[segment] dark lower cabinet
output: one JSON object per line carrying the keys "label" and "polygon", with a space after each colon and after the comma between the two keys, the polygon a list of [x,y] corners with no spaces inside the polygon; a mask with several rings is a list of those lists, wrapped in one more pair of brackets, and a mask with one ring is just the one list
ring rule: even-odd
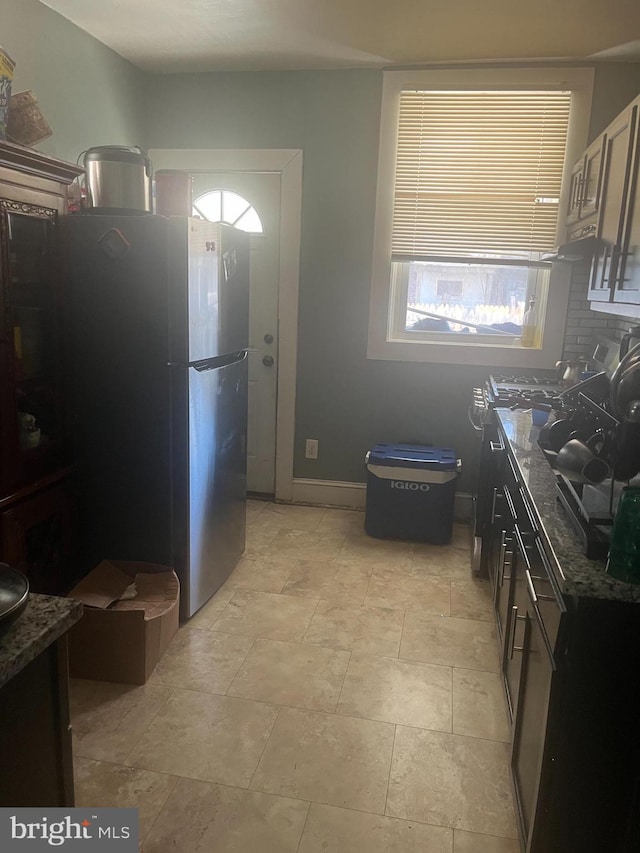
{"label": "dark lower cabinet", "polygon": [[536,812],[530,830],[526,850],[535,853],[638,853],[640,833],[639,787],[640,783],[640,730],[638,726],[638,690],[636,685],[639,660],[637,604],[579,598],[567,601],[566,630],[557,647],[558,669],[552,680],[547,712],[532,689],[529,699],[542,715],[540,722],[546,729],[536,797]]}
{"label": "dark lower cabinet", "polygon": [[543,627],[535,608],[527,599],[522,586],[516,589],[515,606],[518,612],[515,635],[516,652],[521,658],[519,698],[513,729],[512,756],[512,771],[517,810],[520,820],[522,837],[528,839],[534,825],[539,799],[538,795],[547,733],[548,706],[555,664],[547,644]]}
{"label": "dark lower cabinet", "polygon": [[490,570],[502,664],[502,678],[512,731],[511,769],[514,795],[523,853],[640,853],[640,605],[621,601],[560,595],[542,529],[536,526],[536,510],[528,499],[514,467],[507,464],[495,519]]}
{"label": "dark lower cabinet", "polygon": [[0,689],[0,807],[50,806],[69,807],[74,805],[73,763],[68,690],[67,641],[65,635],[44,651]]}
{"label": "dark lower cabinet", "polygon": [[494,504],[496,508],[495,520],[496,524],[496,535],[492,538],[490,552],[490,576],[493,587],[493,596],[497,630],[500,643],[503,644],[507,629],[508,615],[510,604],[510,573],[512,568],[513,552],[511,529],[512,531],[512,521],[505,508],[503,495],[497,492],[494,499]]}
{"label": "dark lower cabinet", "polygon": [[72,480],[69,478],[36,490],[11,502],[0,501],[0,550],[3,560],[24,573],[28,578],[31,591],[43,594],[64,595],[84,572],[79,552],[78,515],[77,498]]}

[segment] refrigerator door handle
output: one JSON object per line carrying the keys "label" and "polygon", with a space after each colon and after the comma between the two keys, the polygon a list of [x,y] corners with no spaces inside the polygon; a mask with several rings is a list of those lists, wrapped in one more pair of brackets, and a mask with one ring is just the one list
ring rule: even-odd
{"label": "refrigerator door handle", "polygon": [[246,360],[248,356],[248,350],[243,350],[222,356],[191,362],[184,363],[180,362],[168,362],[168,367],[183,369],[192,368],[199,372],[204,372],[217,369]]}

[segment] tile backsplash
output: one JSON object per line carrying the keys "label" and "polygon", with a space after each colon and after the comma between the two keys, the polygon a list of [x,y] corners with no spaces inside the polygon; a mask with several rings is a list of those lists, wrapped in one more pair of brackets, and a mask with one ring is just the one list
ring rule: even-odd
{"label": "tile backsplash", "polygon": [[624,333],[632,326],[640,323],[640,318],[636,321],[632,318],[624,316],[608,315],[591,310],[587,295],[588,290],[589,262],[573,264],[563,351],[563,359],[573,359],[582,356],[588,359],[593,355],[597,336],[603,336],[619,342]]}

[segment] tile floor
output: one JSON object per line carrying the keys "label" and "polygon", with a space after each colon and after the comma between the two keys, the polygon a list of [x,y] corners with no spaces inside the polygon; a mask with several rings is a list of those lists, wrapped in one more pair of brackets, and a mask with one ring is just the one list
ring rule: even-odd
{"label": "tile floor", "polygon": [[425,853],[519,853],[508,769],[508,733],[487,584],[470,579],[467,527],[455,524],[452,544],[446,547],[371,539],[363,533],[363,513],[249,501],[247,553],[223,588],[177,635],[146,686],[137,687],[73,679],[71,693],[78,806],[138,806],[143,853]]}

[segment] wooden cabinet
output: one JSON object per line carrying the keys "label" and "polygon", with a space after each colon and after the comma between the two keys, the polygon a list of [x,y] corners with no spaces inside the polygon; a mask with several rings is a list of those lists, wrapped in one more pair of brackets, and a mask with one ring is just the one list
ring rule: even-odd
{"label": "wooden cabinet", "polygon": [[66,208],[66,186],[79,170],[8,143],[0,144],[0,499],[68,464],[70,456],[65,426],[64,398],[62,393],[64,328],[59,269],[58,217]]}
{"label": "wooden cabinet", "polygon": [[518,817],[520,821],[522,837],[527,840],[527,849],[532,849],[533,833],[537,814],[543,801],[540,783],[545,750],[550,751],[552,739],[547,737],[551,689],[557,666],[554,655],[560,621],[565,608],[561,598],[554,589],[538,533],[529,531],[527,536],[523,535],[516,523],[514,530],[515,547],[519,558],[514,565],[512,588],[512,631],[509,649],[510,656],[519,658],[518,679],[518,702],[514,718],[511,764]]}
{"label": "wooden cabinet", "polygon": [[[71,527],[68,494],[63,485],[47,490],[55,482],[61,482],[73,458],[67,423],[64,389],[65,311],[61,292],[59,218],[67,208],[67,186],[83,170],[28,148],[0,141],[0,515],[2,531],[0,558],[23,569],[27,566],[36,591],[57,591],[50,583],[55,573],[55,559],[62,554]],[[35,566],[45,559],[45,542],[50,540],[59,521],[66,530],[58,545],[50,544],[49,571]],[[46,515],[57,520],[44,535]],[[36,549],[38,537],[43,541]]]}
{"label": "wooden cabinet", "polygon": [[580,219],[586,219],[597,214],[600,206],[603,169],[604,146],[606,137],[602,135],[586,150],[582,178],[582,187],[580,201]]}
{"label": "wooden cabinet", "polygon": [[592,266],[589,297],[594,300],[607,301],[615,299],[619,272],[619,265],[624,225],[624,215],[630,179],[632,145],[635,135],[637,115],[637,107],[630,107],[621,114],[609,127],[605,135],[605,156],[603,168],[603,188],[598,229],[598,235],[600,247]]}
{"label": "wooden cabinet", "polygon": [[502,675],[507,705],[512,715],[511,770],[522,853],[603,853],[637,853],[640,836],[640,736],[637,729],[637,689],[634,676],[640,662],[640,650],[637,639],[640,611],[637,603],[562,595],[553,551],[506,433],[502,435],[508,453],[495,511],[496,544],[490,573],[493,581]]}
{"label": "wooden cabinet", "polygon": [[[596,252],[592,262],[588,295],[594,306],[615,314],[614,304],[640,305],[640,208],[638,171],[640,158],[640,133],[639,129],[640,97],[625,109],[590,147],[581,162],[585,165],[579,176],[575,169],[572,178],[572,191],[585,194],[579,196],[578,211],[592,217],[594,231],[598,239]],[[576,231],[577,213],[572,199],[567,218],[569,239],[589,235]]]}
{"label": "wooden cabinet", "polygon": [[613,302],[640,304],[640,98],[633,109],[634,140],[630,152],[629,177],[626,198],[626,203],[623,213],[621,243]]}
{"label": "wooden cabinet", "polygon": [[496,535],[492,537],[490,555],[492,588],[497,631],[499,641],[503,646],[507,625],[507,618],[509,607],[510,572],[512,567],[513,553],[513,545],[510,526],[504,513],[504,495],[497,493],[496,498],[496,505],[502,511],[496,515]]}
{"label": "wooden cabinet", "polygon": [[[568,227],[580,222],[580,232],[582,236],[590,231],[583,230],[587,227],[584,221],[594,219],[593,231],[595,234],[595,217],[598,211],[601,197],[602,172],[605,139],[604,134],[592,143],[574,167],[571,176],[569,203],[566,222]],[[575,227],[570,230],[570,237],[575,230]]]}
{"label": "wooden cabinet", "polygon": [[18,499],[0,502],[0,542],[3,560],[21,571],[27,576],[32,591],[45,594],[59,594],[71,588],[81,573],[78,554],[79,548],[78,511],[72,477],[62,477],[59,482],[35,489]]}
{"label": "wooden cabinet", "polygon": [[519,623],[515,626],[520,629],[514,632],[514,649],[521,659],[520,699],[514,724],[511,763],[517,810],[520,820],[522,837],[529,840],[534,824],[539,801],[538,794],[540,772],[545,744],[551,683],[555,665],[536,606],[528,594],[525,579],[521,577],[516,585],[514,605]]}
{"label": "wooden cabinet", "polygon": [[0,805],[4,807],[60,807],[69,808],[74,806],[74,780],[68,687],[67,639],[64,635],[52,644],[0,689],[0,747],[3,758],[0,764]]}

